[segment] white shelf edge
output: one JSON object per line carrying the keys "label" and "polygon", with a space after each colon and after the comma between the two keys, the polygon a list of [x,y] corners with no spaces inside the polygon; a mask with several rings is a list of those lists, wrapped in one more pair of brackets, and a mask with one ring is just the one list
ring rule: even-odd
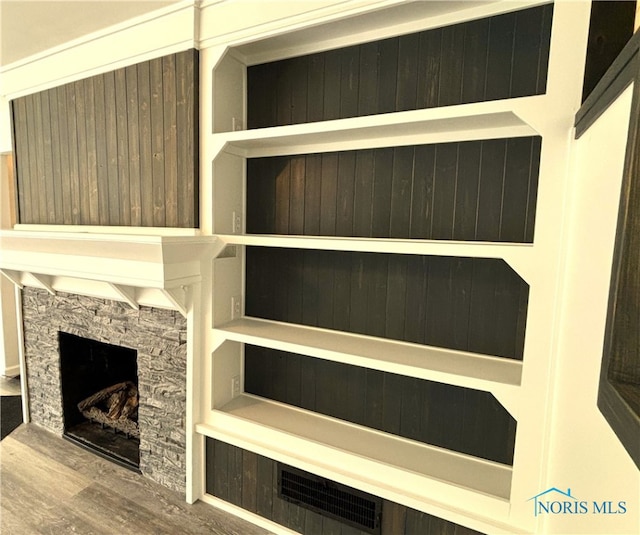
{"label": "white shelf edge", "polygon": [[384,238],[351,237],[303,235],[243,234],[217,234],[216,237],[227,245],[244,245],[324,250],[395,253],[425,255],[482,257],[491,258],[506,258],[530,253],[534,246],[530,243],[498,242],[439,240]]}
{"label": "white shelf edge", "polygon": [[202,235],[200,229],[196,228],[152,227],[122,226],[80,225],[29,224],[15,224],[12,229],[18,231],[41,232],[57,232],[67,234],[71,233],[84,234],[105,234],[117,236],[147,236],[170,237],[194,237]]}
{"label": "white shelf edge", "polygon": [[508,515],[512,467],[410,440],[248,394],[242,394],[220,409],[214,409],[205,416],[206,422],[195,425],[198,433],[221,440],[377,495],[397,500],[399,496],[416,497],[429,503],[451,507],[457,503],[474,503],[483,514]]}
{"label": "white shelf edge", "polygon": [[520,382],[523,365],[521,361],[410,343],[324,329],[248,317],[244,317],[214,328],[214,333],[223,339],[302,354],[309,356],[362,367],[496,393],[503,399],[512,399],[517,392]]}
{"label": "white shelf edge", "polygon": [[529,282],[535,274],[534,261],[536,253],[534,243],[493,242],[380,238],[335,237],[323,236],[279,235],[235,234],[216,234],[219,241],[218,254],[228,245],[256,246],[324,250],[401,254],[503,259],[524,281]]}
{"label": "white shelf edge", "polygon": [[297,154],[308,152],[324,152],[417,144],[424,144],[539,135],[538,131],[522,118],[523,112],[514,113],[513,108],[530,111],[542,102],[539,96],[503,101],[495,101],[407,111],[283,126],[228,132],[214,133],[211,137],[214,146],[218,146],[220,150],[243,157],[258,157]]}

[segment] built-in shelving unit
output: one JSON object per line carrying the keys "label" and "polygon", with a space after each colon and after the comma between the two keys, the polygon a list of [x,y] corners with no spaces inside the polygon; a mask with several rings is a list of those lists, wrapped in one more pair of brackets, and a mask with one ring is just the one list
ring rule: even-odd
{"label": "built-in shelving unit", "polygon": [[[543,425],[531,402],[545,402],[545,371],[550,364],[551,317],[553,313],[558,242],[557,222],[563,208],[560,169],[567,165],[569,115],[558,118],[567,100],[558,79],[577,60],[552,39],[548,76],[545,71],[547,58],[536,50],[533,89],[523,90],[526,67],[518,61],[518,73],[505,75],[508,88],[463,100],[368,114],[352,113],[320,118],[323,95],[310,93],[324,84],[314,79],[297,86],[290,72],[306,62],[334,61],[338,68],[334,85],[366,76],[366,66],[358,69],[339,57],[364,57],[364,44],[378,45],[376,40],[401,36],[403,47],[417,31],[425,43],[430,29],[453,24],[438,35],[443,50],[441,69],[452,60],[457,67],[473,60],[471,47],[486,46],[477,41],[456,55],[455,43],[491,24],[481,17],[499,16],[496,24],[511,25],[513,43],[522,44],[517,34],[527,14],[507,15],[534,6],[541,25],[537,39],[549,29],[545,17],[553,11],[553,37],[572,25],[569,7],[538,8],[546,2],[526,2],[521,4],[491,3],[470,7],[454,2],[409,22],[406,6],[391,6],[386,24],[384,8],[346,20],[336,36],[308,29],[270,36],[255,42],[239,41],[236,46],[201,57],[212,69],[213,107],[206,144],[211,163],[213,210],[210,221],[221,254],[213,263],[213,295],[211,357],[203,371],[205,398],[197,432],[380,496],[453,520],[462,506],[474,526],[502,530],[506,525],[532,531],[536,520],[527,516],[527,493],[539,483],[530,479],[530,466],[544,466],[542,450],[531,429]],[[261,268],[253,250],[277,250],[287,254],[344,252],[375,257],[448,257],[453,262],[465,259],[504,261],[528,290],[521,302],[519,325],[526,324],[523,354],[512,358],[412,342],[256,315],[254,300],[246,288],[262,288],[249,278],[265,276],[265,287],[280,287],[268,271],[288,269],[286,263]],[[326,192],[304,183],[304,157],[325,156],[381,150],[451,144],[470,144],[531,137],[532,148],[522,210],[529,212],[530,238],[489,241],[480,237],[431,239],[377,237],[321,232],[256,230],[256,218],[247,223],[255,206],[283,196],[287,218],[307,200]],[[245,391],[248,368],[244,356],[249,347],[302,357],[300,363],[311,359],[490,393],[517,423],[513,467],[384,432]],[[257,63],[282,61],[274,78],[288,96],[283,105],[272,95],[256,97],[270,102],[279,123],[244,129],[253,122],[247,111],[256,109],[250,71]],[[275,186],[263,200],[261,189],[252,189],[266,180],[249,162],[272,158],[298,166],[281,182],[275,170]],[[356,272],[348,270],[331,278],[335,294],[351,291],[344,284]],[[390,301],[417,291],[398,282],[385,296]],[[496,166],[504,178],[497,191],[481,193],[500,199],[510,183],[505,166]],[[343,200],[334,175],[335,197],[322,197],[337,205]],[[473,29],[459,31],[455,25],[473,21]],[[302,299],[292,289],[283,290],[290,300]],[[496,275],[494,294],[505,291]],[[487,307],[486,317],[499,316],[496,308]],[[319,290],[310,306],[325,298]],[[269,65],[259,65],[262,77]],[[291,113],[292,123],[280,121]],[[499,200],[497,218],[503,219]]]}

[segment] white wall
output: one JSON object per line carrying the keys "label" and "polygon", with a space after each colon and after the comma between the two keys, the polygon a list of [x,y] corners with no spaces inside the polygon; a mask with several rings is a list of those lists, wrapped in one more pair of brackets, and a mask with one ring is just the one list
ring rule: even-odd
{"label": "white wall", "polygon": [[7,99],[0,95],[0,154],[11,152],[12,150],[11,125],[9,103]]}
{"label": "white wall", "polygon": [[[1,327],[0,332],[0,375],[7,376],[14,376],[19,374],[18,332],[16,314],[16,296],[14,284],[0,274],[0,323]],[[11,228],[12,223],[11,198],[13,193],[9,185],[13,179],[11,171],[11,155],[0,154],[0,228]],[[4,132],[4,118],[2,123]]]}
{"label": "white wall", "polygon": [[[548,485],[564,490],[570,487],[572,496],[588,502],[588,513],[548,515],[546,524],[549,533],[576,534],[593,534],[640,533],[640,473],[597,408],[597,394],[607,309],[610,275],[632,90],[631,86],[575,145],[567,253],[559,347],[555,379],[555,396],[551,439],[550,474]],[[593,514],[593,502],[612,501],[616,511],[618,501],[626,501],[626,514]]]}

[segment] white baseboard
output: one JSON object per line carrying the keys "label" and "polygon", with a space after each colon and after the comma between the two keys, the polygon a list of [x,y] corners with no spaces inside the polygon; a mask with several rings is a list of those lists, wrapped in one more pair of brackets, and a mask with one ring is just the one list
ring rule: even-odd
{"label": "white baseboard", "polygon": [[5,377],[16,377],[20,375],[20,368],[19,364],[15,364],[17,365],[6,367],[6,368],[2,370],[1,375]]}

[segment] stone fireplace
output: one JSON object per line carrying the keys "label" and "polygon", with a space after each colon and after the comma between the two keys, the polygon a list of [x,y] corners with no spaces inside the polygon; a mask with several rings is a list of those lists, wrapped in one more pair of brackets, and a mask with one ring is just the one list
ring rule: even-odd
{"label": "stone fireplace", "polygon": [[[139,396],[138,418],[139,432],[139,469],[145,476],[179,492],[185,492],[186,452],[185,437],[186,389],[186,319],[176,311],[141,306],[136,310],[121,302],[59,292],[53,295],[44,290],[26,287],[23,291],[23,314],[26,370],[31,421],[61,435],[76,421],[65,420],[65,404],[63,400],[63,377],[60,354],[60,347],[77,337],[98,343],[137,351],[136,361]],[[67,367],[75,365],[65,360],[66,376],[70,375]],[[78,362],[75,367],[86,367],[86,363]],[[98,370],[97,375],[104,375],[104,370]]]}

